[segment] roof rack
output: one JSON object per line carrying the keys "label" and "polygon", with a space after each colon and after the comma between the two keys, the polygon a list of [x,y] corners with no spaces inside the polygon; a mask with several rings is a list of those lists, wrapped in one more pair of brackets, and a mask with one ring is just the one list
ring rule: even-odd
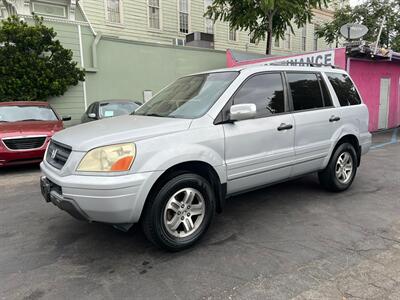
{"label": "roof rack", "polygon": [[289,61],[284,61],[282,62],[271,63],[267,63],[264,65],[281,66],[294,66],[298,65],[301,66],[320,67],[332,67],[330,68],[334,69],[338,68],[335,65],[318,63],[308,62]]}

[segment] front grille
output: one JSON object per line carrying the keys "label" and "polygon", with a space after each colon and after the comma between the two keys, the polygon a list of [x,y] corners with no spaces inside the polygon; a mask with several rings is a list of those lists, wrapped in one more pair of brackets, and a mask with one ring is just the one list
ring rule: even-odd
{"label": "front grille", "polygon": [[9,150],[25,150],[36,149],[41,148],[44,144],[46,140],[46,137],[25,137],[23,138],[11,138],[3,139],[3,142]]}
{"label": "front grille", "polygon": [[58,169],[60,169],[64,166],[68,159],[72,150],[69,146],[56,142],[52,140],[49,145],[49,146],[47,150],[46,160],[49,164]]}

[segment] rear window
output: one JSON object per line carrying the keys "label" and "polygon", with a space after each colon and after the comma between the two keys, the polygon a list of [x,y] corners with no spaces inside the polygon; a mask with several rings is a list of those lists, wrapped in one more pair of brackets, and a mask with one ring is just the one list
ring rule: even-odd
{"label": "rear window", "polygon": [[111,102],[109,103],[100,103],[100,116],[101,118],[105,118],[119,116],[132,114],[136,109],[139,105],[136,104],[131,102]]}
{"label": "rear window", "polygon": [[319,79],[315,73],[287,73],[287,78],[290,88],[293,103],[293,107],[295,111],[305,110],[319,108],[324,107],[324,102],[319,81]]}
{"label": "rear window", "polygon": [[350,78],[346,74],[330,73],[326,73],[330,82],[331,83],[340,103],[341,106],[345,106],[356,105],[361,104],[361,99],[355,87]]}

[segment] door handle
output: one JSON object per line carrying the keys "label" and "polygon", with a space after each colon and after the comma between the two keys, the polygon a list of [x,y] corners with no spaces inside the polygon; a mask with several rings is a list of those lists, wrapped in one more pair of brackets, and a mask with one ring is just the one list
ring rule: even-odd
{"label": "door handle", "polygon": [[279,131],[288,130],[293,128],[293,126],[294,125],[290,124],[281,123],[281,125],[276,129]]}
{"label": "door handle", "polygon": [[335,122],[340,120],[340,117],[336,116],[335,117],[334,115],[330,117],[329,122]]}

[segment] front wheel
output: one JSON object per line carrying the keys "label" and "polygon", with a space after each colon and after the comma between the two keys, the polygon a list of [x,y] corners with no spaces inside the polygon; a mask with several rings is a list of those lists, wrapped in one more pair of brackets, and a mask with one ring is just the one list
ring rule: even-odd
{"label": "front wheel", "polygon": [[353,181],[356,174],[357,168],[357,157],[356,152],[353,146],[349,143],[343,143],[335,150],[327,167],[323,171],[319,172],[319,178],[321,185],[330,190],[336,192],[344,191],[350,187]]}
{"label": "front wheel", "polygon": [[158,246],[170,251],[179,251],[187,248],[191,246],[199,240],[203,236],[212,220],[215,210],[215,197],[209,182],[199,175],[190,173],[186,173],[175,177],[171,177],[154,196],[149,199],[145,209],[142,224],[144,232],[148,239]]}

